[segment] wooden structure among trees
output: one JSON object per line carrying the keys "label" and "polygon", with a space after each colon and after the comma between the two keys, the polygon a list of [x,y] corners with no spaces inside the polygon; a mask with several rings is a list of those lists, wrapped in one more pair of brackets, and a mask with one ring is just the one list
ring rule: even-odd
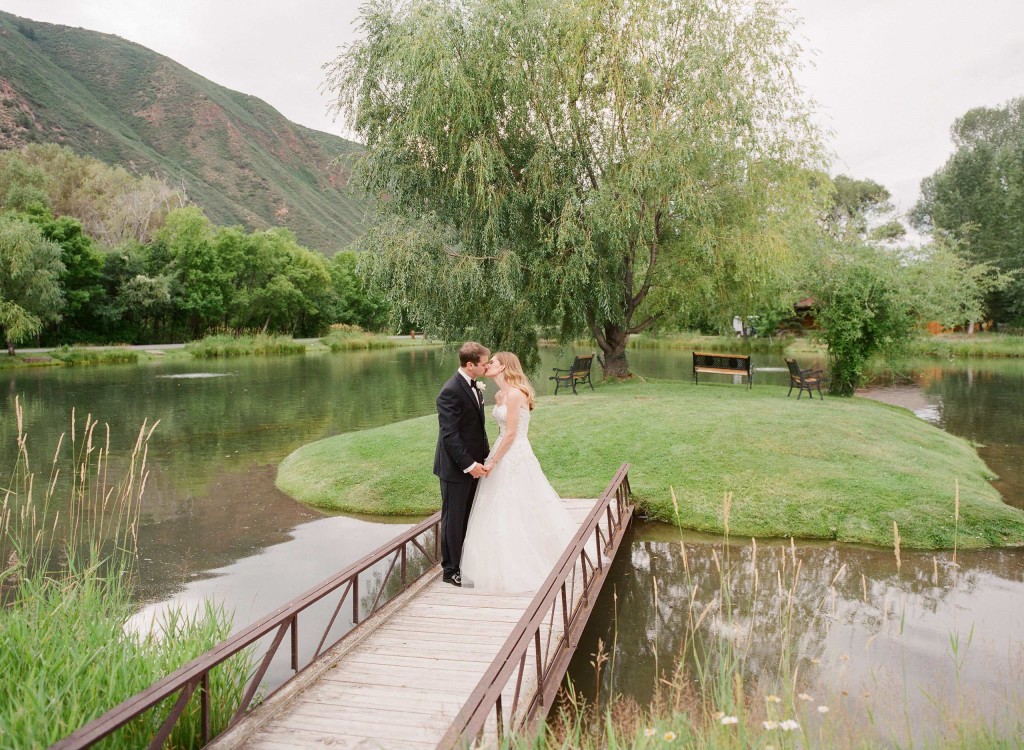
{"label": "wooden structure among trees", "polygon": [[[90,747],[148,711],[167,712],[149,746],[161,749],[195,695],[202,706],[198,745],[214,738],[210,747],[278,749],[320,747],[450,748],[471,746],[480,736],[489,744],[499,743],[508,730],[529,730],[548,713],[633,514],[627,464],[622,466],[599,499],[563,500],[580,527],[537,593],[495,595],[449,586],[440,580],[437,513],[276,611],[80,729],[53,747],[61,750]],[[211,706],[211,675],[219,664],[250,649],[259,664],[238,706]],[[272,663],[285,662],[294,675],[251,708]],[[304,613],[319,604],[323,615],[334,611],[325,627]],[[211,714],[234,713],[225,731],[211,725]],[[300,621],[313,633],[300,643]],[[288,634],[291,654],[277,653]]]}

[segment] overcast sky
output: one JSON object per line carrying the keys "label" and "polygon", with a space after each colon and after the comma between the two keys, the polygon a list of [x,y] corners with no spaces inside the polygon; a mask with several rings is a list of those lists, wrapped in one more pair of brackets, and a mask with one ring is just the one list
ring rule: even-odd
{"label": "overcast sky", "polygon": [[[820,108],[821,123],[831,130],[830,145],[835,156],[832,172],[871,178],[889,187],[901,209],[909,209],[917,199],[920,180],[942,165],[953,149],[948,131],[954,119],[975,106],[995,106],[1024,93],[1024,0],[789,0],[803,21],[800,32],[811,55],[801,78]],[[116,34],[163,54],[221,85],[262,98],[290,119],[310,127],[342,135],[350,135],[328,112],[328,99],[320,91],[324,76],[321,66],[336,57],[341,47],[357,33],[354,22],[360,2],[349,0],[0,0],[0,8],[25,17]]]}

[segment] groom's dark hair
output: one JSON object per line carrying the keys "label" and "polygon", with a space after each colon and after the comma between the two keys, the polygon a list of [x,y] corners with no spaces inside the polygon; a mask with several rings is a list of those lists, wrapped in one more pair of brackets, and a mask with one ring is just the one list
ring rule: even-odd
{"label": "groom's dark hair", "polygon": [[481,357],[486,358],[489,354],[489,350],[484,346],[477,342],[470,341],[463,344],[459,350],[459,357],[460,365],[464,367],[468,364],[479,362]]}

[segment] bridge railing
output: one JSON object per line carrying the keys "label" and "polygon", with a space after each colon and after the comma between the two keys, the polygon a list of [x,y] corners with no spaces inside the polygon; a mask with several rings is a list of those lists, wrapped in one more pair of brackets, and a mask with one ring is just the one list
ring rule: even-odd
{"label": "bridge railing", "polygon": [[[359,630],[359,625],[428,572],[439,561],[440,513],[435,514],[347,567],[338,573],[244,629],[146,689],[121,703],[53,745],[50,750],[76,750],[89,747],[112,734],[125,725],[176,696],[176,700],[147,746],[152,750],[162,748],[195,694],[199,692],[201,744],[212,740],[210,677],[215,668],[271,636],[256,670],[224,730],[229,729],[245,716],[286,636],[290,645],[290,668],[294,676],[310,665],[325,651]],[[325,628],[312,624],[300,631],[300,615],[316,605],[335,603],[332,614]],[[331,632],[343,609],[352,628],[330,640]],[[319,640],[309,659],[301,657],[300,637]],[[377,571],[386,564],[386,570],[375,589]],[[265,699],[284,686],[285,682],[261,698]],[[361,575],[363,587],[370,590],[361,598]]]}
{"label": "bridge railing", "polygon": [[559,688],[615,554],[629,524],[634,509],[628,479],[629,464],[623,464],[584,521],[570,544],[534,598],[442,740],[437,746],[439,750],[472,747],[485,735],[495,734],[500,744],[507,723],[517,730],[530,730],[547,712]]}

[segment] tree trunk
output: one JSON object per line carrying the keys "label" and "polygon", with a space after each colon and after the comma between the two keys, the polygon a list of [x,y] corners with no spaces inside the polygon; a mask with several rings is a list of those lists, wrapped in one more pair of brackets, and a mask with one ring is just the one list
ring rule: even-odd
{"label": "tree trunk", "polygon": [[968,336],[973,336],[975,329],[975,321],[971,320],[968,324],[968,328],[967,333]]}
{"label": "tree trunk", "polygon": [[8,355],[13,356],[16,354],[14,345],[12,341],[8,339],[6,342],[7,347]]}
{"label": "tree trunk", "polygon": [[605,378],[626,378],[630,377],[626,348],[630,334],[621,327],[608,324],[603,331],[599,331],[596,337],[603,354],[603,374]]}

